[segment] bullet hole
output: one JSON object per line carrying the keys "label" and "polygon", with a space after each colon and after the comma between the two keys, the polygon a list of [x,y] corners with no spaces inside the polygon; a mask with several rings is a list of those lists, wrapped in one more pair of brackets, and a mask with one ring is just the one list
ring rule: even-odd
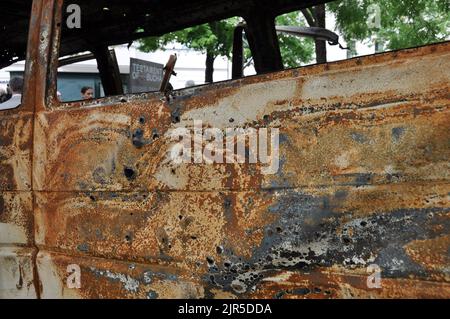
{"label": "bullet hole", "polygon": [[135,214],[131,213],[130,212],[130,216],[133,216]]}
{"label": "bullet hole", "polygon": [[264,121],[269,121],[270,118],[269,115],[264,115],[263,117]]}
{"label": "bullet hole", "polygon": [[178,216],[179,220],[182,220],[184,218],[182,217],[184,216],[180,215]]}
{"label": "bullet hole", "polygon": [[217,246],[216,249],[217,254],[219,254],[219,255],[223,253],[223,247],[221,246]]}
{"label": "bullet hole", "polygon": [[361,221],[360,225],[363,227],[366,227],[367,226],[367,222],[365,221]]}
{"label": "bullet hole", "polygon": [[125,169],[124,167],[124,173],[125,177],[129,180],[134,180],[136,178],[136,174],[134,170],[130,168],[126,167]]}
{"label": "bullet hole", "polygon": [[230,123],[234,123],[232,122],[236,121],[232,118],[230,118],[229,121]]}
{"label": "bullet hole", "polygon": [[197,240],[197,237],[195,236],[191,236],[192,241],[193,240]]}
{"label": "bullet hole", "polygon": [[125,241],[129,243],[132,241],[132,235],[131,234],[127,234],[125,237]]}
{"label": "bullet hole", "polygon": [[331,293],[331,291],[327,290],[323,292],[327,295],[330,295]]}
{"label": "bullet hole", "polygon": [[146,120],[144,116],[140,116],[142,117],[139,117],[139,122],[141,125],[145,124]]}
{"label": "bullet hole", "polygon": [[155,140],[159,138],[160,137],[157,130],[155,130],[157,129],[153,130],[152,135],[153,140]]}
{"label": "bullet hole", "polygon": [[171,172],[174,176],[176,174],[176,170],[175,169],[171,169]]}
{"label": "bullet hole", "polygon": [[232,266],[230,262],[224,262],[224,267],[226,268],[230,268]]}
{"label": "bullet hole", "polygon": [[127,99],[123,98],[119,101],[122,103],[126,103],[127,101]]}
{"label": "bullet hole", "polygon": [[213,258],[208,256],[206,259],[208,264],[212,266],[213,264],[214,266],[214,262],[215,263]]}
{"label": "bullet hole", "polygon": [[282,231],[282,228],[280,227],[276,227],[276,231],[279,233],[283,232]]}
{"label": "bullet hole", "polygon": [[90,195],[89,198],[93,201],[95,202],[96,200],[96,198],[92,195]]}

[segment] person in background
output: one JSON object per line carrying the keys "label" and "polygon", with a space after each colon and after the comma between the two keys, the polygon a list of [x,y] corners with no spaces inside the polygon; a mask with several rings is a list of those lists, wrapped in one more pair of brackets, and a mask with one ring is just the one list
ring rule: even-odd
{"label": "person in background", "polygon": [[0,110],[13,109],[20,105],[21,104],[23,87],[24,82],[22,77],[12,77],[10,81],[9,85],[12,95],[12,96],[9,100],[5,102],[0,104]]}
{"label": "person in background", "polygon": [[92,87],[91,87],[86,86],[81,89],[81,95],[83,100],[89,100],[94,98],[94,91]]}
{"label": "person in background", "polygon": [[187,82],[186,80],[185,87],[187,88],[192,87],[196,85],[194,81],[192,80],[188,80]]}
{"label": "person in background", "polygon": [[5,89],[1,87],[0,88],[0,103],[1,103],[5,102],[8,98],[7,97],[7,93],[6,89]]}

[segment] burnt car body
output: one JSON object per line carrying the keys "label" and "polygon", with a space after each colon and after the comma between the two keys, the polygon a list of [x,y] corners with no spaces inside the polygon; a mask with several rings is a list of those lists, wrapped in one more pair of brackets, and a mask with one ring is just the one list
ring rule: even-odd
{"label": "burnt car body", "polygon": [[[1,68],[26,57],[25,88],[21,107],[0,112],[0,298],[337,298],[450,297],[449,124],[450,43],[439,44],[283,71],[273,19],[277,15],[321,3],[317,1],[274,0],[270,1],[171,1],[170,6],[157,0],[128,1],[126,6],[116,1],[98,1],[98,7],[109,7],[107,17],[88,11],[81,30],[64,30],[65,11],[62,0],[2,1],[2,23],[28,27],[29,34],[2,35]],[[169,99],[159,92],[122,96],[108,56],[108,46],[233,16],[245,17],[258,76],[174,91]],[[280,132],[280,167],[276,174],[264,175],[260,164],[173,164],[165,159],[172,142],[165,133],[178,126],[192,127],[193,120],[201,120],[205,127],[237,127],[278,128]],[[86,102],[61,103],[56,102],[56,78],[59,57],[91,50],[97,58],[105,90],[113,96]],[[381,269],[382,287],[368,286],[371,264]],[[81,273],[81,287],[68,287],[67,279],[78,266]],[[89,10],[88,1],[74,1]]]}

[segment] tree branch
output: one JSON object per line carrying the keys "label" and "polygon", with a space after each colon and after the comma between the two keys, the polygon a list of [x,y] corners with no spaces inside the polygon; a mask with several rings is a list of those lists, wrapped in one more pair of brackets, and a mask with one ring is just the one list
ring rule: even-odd
{"label": "tree branch", "polygon": [[314,27],[317,26],[315,19],[314,21],[313,15],[309,9],[307,8],[303,9],[301,9],[301,11],[308,23],[310,27]]}

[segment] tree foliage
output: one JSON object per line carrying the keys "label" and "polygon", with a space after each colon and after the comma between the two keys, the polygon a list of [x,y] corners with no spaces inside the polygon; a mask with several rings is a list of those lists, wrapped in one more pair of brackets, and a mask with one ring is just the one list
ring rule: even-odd
{"label": "tree foliage", "polygon": [[[344,36],[347,41],[362,41],[373,38],[382,43],[386,48],[391,50],[418,46],[445,40],[449,36],[450,26],[450,2],[447,0],[344,0],[331,2],[327,4],[327,9],[335,14],[338,29]],[[367,22],[371,20],[370,13],[374,11],[369,7],[378,6],[380,15],[380,23],[379,28]]]}
{"label": "tree foliage", "polygon": [[208,52],[216,57],[221,56],[230,57],[232,48],[233,38],[232,40],[234,28],[238,22],[238,18],[232,18],[230,19],[205,24],[166,34],[161,37],[152,37],[144,39],[140,41],[140,49],[146,52],[151,52],[160,49],[164,49],[167,44],[174,42],[180,43],[186,47],[206,54]]}
{"label": "tree foliage", "polygon": [[[301,38],[291,35],[279,34],[279,41],[281,54],[285,68],[292,68],[297,67],[303,64],[311,62],[314,56],[315,44],[313,39],[309,38]],[[298,11],[277,17],[276,21],[276,25],[283,26],[306,26],[306,22],[302,14]]]}
{"label": "tree foliage", "polygon": [[[335,14],[337,28],[349,43],[374,39],[388,49],[397,49],[417,46],[448,39],[450,31],[450,0],[341,0],[332,2],[326,4],[326,10]],[[140,40],[140,49],[147,52],[163,49],[170,43],[177,42],[188,48],[207,54],[207,73],[211,73],[210,77],[206,76],[207,82],[212,76],[214,59],[219,56],[231,58],[233,39],[233,30],[241,20],[239,17],[205,24],[167,34],[161,37],[153,37]],[[289,35],[280,34],[279,37],[281,53],[285,68],[295,67],[311,61],[314,57],[315,49],[317,54],[321,51],[317,49],[318,42],[312,39],[300,38]],[[276,18],[276,25],[317,26],[324,23],[315,10],[320,6],[286,14]],[[372,5],[377,5],[380,13],[380,27],[373,27],[369,22]],[[245,50],[245,57],[248,63],[251,57],[248,46]],[[326,56],[326,50],[321,50]]]}

